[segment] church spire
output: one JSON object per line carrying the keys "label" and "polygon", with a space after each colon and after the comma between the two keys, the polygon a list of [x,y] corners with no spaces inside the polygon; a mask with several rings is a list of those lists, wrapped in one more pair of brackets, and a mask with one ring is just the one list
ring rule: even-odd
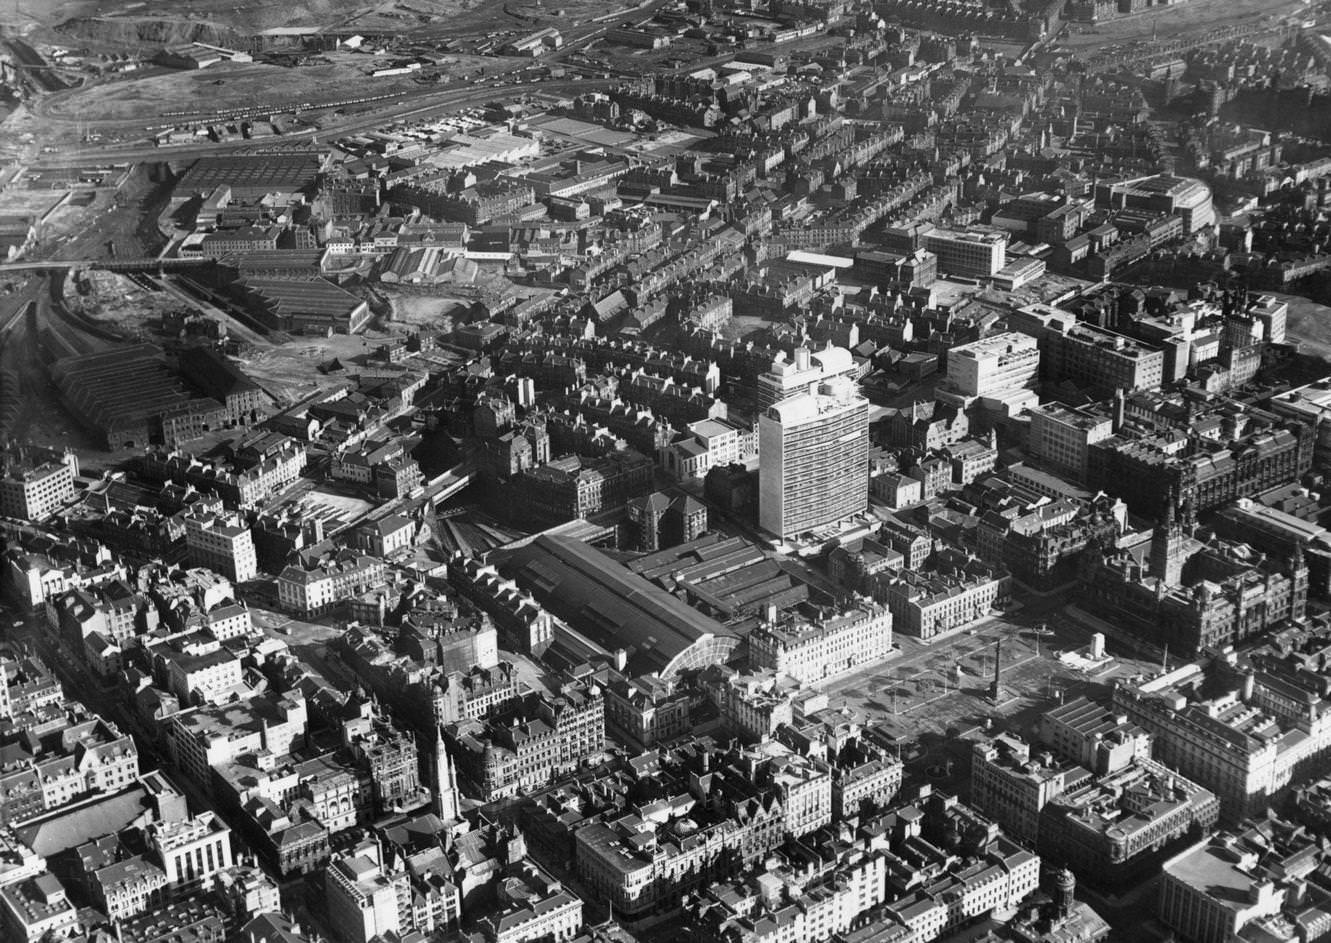
{"label": "church spire", "polygon": [[460,801],[456,779],[456,773],[445,743],[441,726],[435,724],[436,735],[433,757],[433,779],[432,786],[434,795],[433,813],[445,822],[455,822],[460,816]]}

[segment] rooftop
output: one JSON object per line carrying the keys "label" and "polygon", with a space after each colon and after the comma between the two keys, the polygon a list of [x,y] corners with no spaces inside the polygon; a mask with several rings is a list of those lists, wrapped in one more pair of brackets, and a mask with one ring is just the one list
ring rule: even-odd
{"label": "rooftop", "polygon": [[705,652],[732,648],[738,641],[726,628],[585,543],[567,538],[542,535],[527,545],[502,555],[497,562],[501,571],[534,594],[541,603],[608,650],[625,649],[635,673],[654,670],[667,674],[695,658],[711,661]]}

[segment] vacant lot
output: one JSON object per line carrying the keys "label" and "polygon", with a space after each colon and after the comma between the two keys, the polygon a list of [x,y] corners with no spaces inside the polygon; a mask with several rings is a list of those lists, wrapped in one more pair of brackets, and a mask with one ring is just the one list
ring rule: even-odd
{"label": "vacant lot", "polygon": [[1300,296],[1272,293],[1288,303],[1290,307],[1287,324],[1287,340],[1298,342],[1302,350],[1331,360],[1331,307],[1314,302]]}
{"label": "vacant lot", "polygon": [[[318,389],[326,389],[343,382],[382,343],[392,335],[371,331],[361,335],[352,336],[341,334],[330,337],[298,337],[290,342],[268,350],[258,351],[240,361],[245,371],[285,405],[292,403]],[[330,369],[334,360],[341,365],[341,369]]]}
{"label": "vacant lot", "polygon": [[1070,25],[1068,35],[1060,40],[1059,46],[1076,51],[1088,49],[1095,53],[1108,45],[1158,39],[1162,41],[1176,39],[1263,16],[1277,16],[1299,7],[1298,0],[1191,0],[1154,11],[1108,21],[1092,26]]}
{"label": "vacant lot", "polygon": [[370,78],[366,73],[387,63],[376,57],[333,53],[327,55],[331,63],[293,68],[257,63],[239,64],[221,63],[204,70],[176,70],[127,81],[108,82],[54,97],[44,108],[44,118],[104,122],[160,116],[191,109],[205,109],[209,112],[258,107],[271,103],[273,112],[285,112],[306,101],[315,105],[355,94],[361,96],[395,94],[417,91],[421,87],[408,77]]}

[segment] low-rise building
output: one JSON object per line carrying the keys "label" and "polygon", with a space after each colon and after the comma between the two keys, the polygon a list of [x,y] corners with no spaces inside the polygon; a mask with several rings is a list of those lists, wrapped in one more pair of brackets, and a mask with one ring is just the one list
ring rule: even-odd
{"label": "low-rise building", "polygon": [[139,854],[100,867],[90,875],[92,893],[98,904],[111,920],[118,922],[156,908],[162,904],[169,881],[163,870]]}
{"label": "low-rise building", "polygon": [[33,943],[50,938],[59,939],[73,935],[79,927],[77,911],[60,882],[48,871],[37,876],[0,887],[0,903],[6,935],[17,943]]}

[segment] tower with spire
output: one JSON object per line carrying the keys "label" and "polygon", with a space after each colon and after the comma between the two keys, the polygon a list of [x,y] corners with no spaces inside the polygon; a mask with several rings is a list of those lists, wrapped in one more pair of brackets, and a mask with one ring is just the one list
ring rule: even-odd
{"label": "tower with spire", "polygon": [[441,727],[436,724],[436,737],[433,756],[433,780],[431,784],[434,795],[432,812],[444,822],[453,822],[460,818],[460,799],[456,779],[456,772],[448,754]]}

